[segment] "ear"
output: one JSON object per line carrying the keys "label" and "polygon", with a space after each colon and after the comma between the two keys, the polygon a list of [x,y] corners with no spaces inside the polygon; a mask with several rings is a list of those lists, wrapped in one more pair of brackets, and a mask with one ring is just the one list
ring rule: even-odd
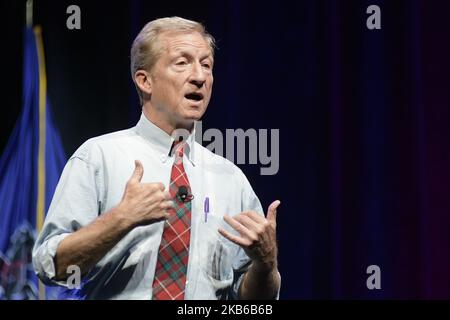
{"label": "ear", "polygon": [[150,74],[147,72],[143,70],[137,70],[134,76],[135,82],[136,84],[143,93],[147,95],[151,95],[152,90],[152,86]]}

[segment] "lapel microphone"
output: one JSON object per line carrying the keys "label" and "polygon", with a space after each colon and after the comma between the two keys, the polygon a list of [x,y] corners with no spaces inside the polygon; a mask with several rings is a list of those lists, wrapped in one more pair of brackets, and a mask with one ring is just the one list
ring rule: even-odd
{"label": "lapel microphone", "polygon": [[179,187],[177,194],[178,197],[183,203],[191,201],[194,197],[191,193],[190,195],[188,189],[186,186],[183,185]]}

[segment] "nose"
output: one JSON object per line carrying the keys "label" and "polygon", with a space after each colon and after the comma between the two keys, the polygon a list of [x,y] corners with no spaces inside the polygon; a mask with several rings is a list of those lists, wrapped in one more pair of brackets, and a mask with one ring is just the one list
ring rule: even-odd
{"label": "nose", "polygon": [[202,67],[200,63],[195,63],[193,66],[191,75],[190,80],[189,82],[195,85],[199,88],[201,88],[204,84],[206,80],[206,76],[205,72]]}

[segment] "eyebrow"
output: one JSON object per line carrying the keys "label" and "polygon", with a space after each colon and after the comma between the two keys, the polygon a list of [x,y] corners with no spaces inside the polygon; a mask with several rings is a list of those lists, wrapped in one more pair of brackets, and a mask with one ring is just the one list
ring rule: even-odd
{"label": "eyebrow", "polygon": [[[178,57],[179,56],[187,56],[192,57],[193,55],[187,51],[183,50],[179,50],[181,51],[176,51],[175,55]],[[214,62],[214,58],[211,52],[207,53],[209,54],[205,54],[200,57],[200,60],[208,59],[208,58],[213,62]]]}

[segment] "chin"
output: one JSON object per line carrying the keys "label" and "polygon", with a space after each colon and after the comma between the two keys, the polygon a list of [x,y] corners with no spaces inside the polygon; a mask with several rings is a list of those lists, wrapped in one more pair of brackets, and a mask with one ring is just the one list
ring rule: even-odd
{"label": "chin", "polygon": [[190,108],[192,109],[188,110],[184,113],[184,119],[189,120],[196,120],[194,121],[200,120],[203,115],[205,110],[204,109],[196,108]]}
{"label": "chin", "polygon": [[178,123],[179,126],[189,130],[191,129],[194,122],[200,120],[203,114],[204,113],[196,112],[186,112],[182,114],[180,119]]}

